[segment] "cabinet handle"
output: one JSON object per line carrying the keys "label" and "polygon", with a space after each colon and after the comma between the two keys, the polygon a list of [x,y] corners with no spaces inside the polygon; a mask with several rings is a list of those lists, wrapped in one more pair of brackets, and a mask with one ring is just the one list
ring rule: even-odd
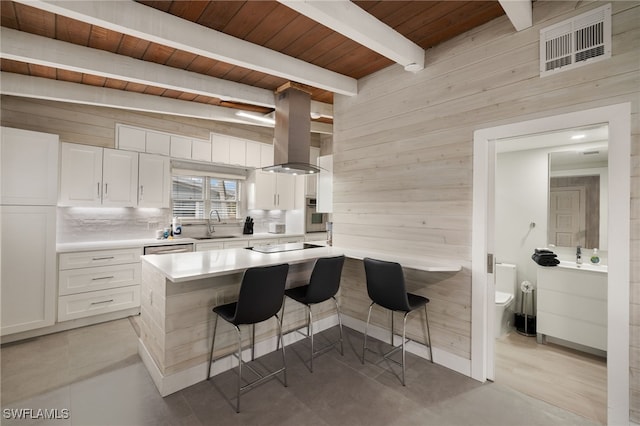
{"label": "cabinet handle", "polygon": [[91,302],[91,305],[96,305],[100,304],[109,303],[114,301],[114,299],[110,299],[108,300],[97,302]]}
{"label": "cabinet handle", "polygon": [[104,194],[106,196],[108,196],[108,183],[105,183],[105,187]]}
{"label": "cabinet handle", "polygon": [[280,198],[278,193],[277,198],[277,204],[279,207],[280,202],[279,204],[279,200]]}
{"label": "cabinet handle", "polygon": [[107,276],[103,277],[100,277],[92,278],[93,281],[109,279],[113,279],[115,277],[113,276]]}
{"label": "cabinet handle", "polygon": [[273,197],[274,199],[273,204],[276,205],[277,205],[276,200],[276,194],[274,194]]}
{"label": "cabinet handle", "polygon": [[91,259],[95,261],[100,260],[105,260],[114,259],[114,256],[110,256],[106,257],[94,257]]}
{"label": "cabinet handle", "polygon": [[140,185],[140,198],[142,201],[144,194],[144,186],[142,185]]}
{"label": "cabinet handle", "polygon": [[100,182],[97,182],[97,197],[100,198]]}

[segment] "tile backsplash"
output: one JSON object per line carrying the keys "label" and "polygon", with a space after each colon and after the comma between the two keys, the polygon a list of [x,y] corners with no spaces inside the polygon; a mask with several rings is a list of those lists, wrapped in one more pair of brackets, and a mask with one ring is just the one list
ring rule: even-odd
{"label": "tile backsplash", "polygon": [[170,209],[136,208],[111,208],[59,207],[57,211],[57,242],[61,243],[131,239],[155,238],[155,230],[169,227],[172,218]]}

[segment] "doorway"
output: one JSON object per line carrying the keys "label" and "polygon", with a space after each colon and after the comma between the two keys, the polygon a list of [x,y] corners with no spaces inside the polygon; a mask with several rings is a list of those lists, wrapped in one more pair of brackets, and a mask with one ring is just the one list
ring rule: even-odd
{"label": "doorway", "polygon": [[609,125],[610,139],[608,177],[611,189],[608,202],[609,273],[607,326],[609,331],[607,340],[608,358],[607,379],[608,423],[628,423],[629,408],[629,269],[630,145],[630,104],[626,103],[572,113],[556,115],[544,118],[479,130],[474,133],[473,223],[472,248],[472,327],[471,376],[479,381],[493,380],[495,376],[492,326],[494,314],[493,271],[495,247],[494,228],[495,217],[494,204],[496,140],[516,136],[547,132],[605,122]]}

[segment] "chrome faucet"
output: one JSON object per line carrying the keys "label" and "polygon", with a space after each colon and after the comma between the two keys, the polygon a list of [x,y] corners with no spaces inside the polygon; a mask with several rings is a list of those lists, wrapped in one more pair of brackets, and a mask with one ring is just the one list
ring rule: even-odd
{"label": "chrome faucet", "polygon": [[576,264],[582,264],[581,251],[581,247],[579,244],[576,248]]}
{"label": "chrome faucet", "polygon": [[215,212],[217,216],[218,222],[221,222],[220,216],[217,210],[211,209],[209,214],[208,221],[208,231],[209,235],[213,234],[215,231],[214,225],[212,223],[212,217],[214,212]]}

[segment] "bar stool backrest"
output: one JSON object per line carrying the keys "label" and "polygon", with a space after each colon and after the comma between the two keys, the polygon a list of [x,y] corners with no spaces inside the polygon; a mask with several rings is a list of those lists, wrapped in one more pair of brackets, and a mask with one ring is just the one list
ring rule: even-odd
{"label": "bar stool backrest", "polygon": [[345,256],[341,256],[318,258],[315,263],[311,276],[308,289],[306,295],[307,303],[319,303],[329,299],[335,295],[339,289],[341,277]]}
{"label": "bar stool backrest", "polygon": [[399,263],[379,260],[368,258],[364,258],[364,262],[368,295],[373,302],[387,309],[398,311],[411,311],[408,299],[403,270]]}
{"label": "bar stool backrest", "polygon": [[271,266],[250,268],[245,271],[242,281],[234,317],[231,322],[236,325],[243,324],[253,324],[267,320],[279,312],[282,306],[287,275],[289,268],[289,264],[280,264]]}

